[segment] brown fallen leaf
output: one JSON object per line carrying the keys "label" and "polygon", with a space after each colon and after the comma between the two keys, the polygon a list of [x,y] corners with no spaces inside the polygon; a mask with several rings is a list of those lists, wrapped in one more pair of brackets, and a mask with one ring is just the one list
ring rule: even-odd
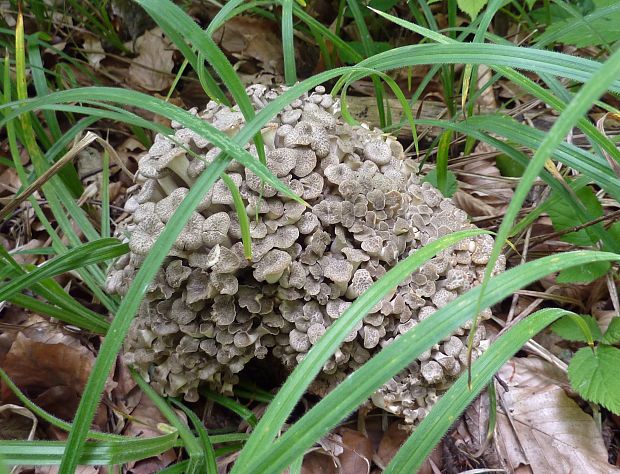
{"label": "brown fallen leaf", "polygon": [[[395,421],[389,426],[382,439],[374,459],[376,464],[382,469],[386,467],[409,436],[410,432],[400,428],[402,421]],[[434,474],[433,464],[441,469],[442,465],[440,451],[441,443],[432,451],[429,457],[423,464],[417,474]]]}
{"label": "brown fallen leaf", "polygon": [[331,455],[317,451],[313,451],[305,455],[302,466],[301,474],[340,474],[342,472],[338,467],[338,465],[335,460]]}
{"label": "brown fallen leaf", "polygon": [[507,392],[500,386],[498,390],[499,400],[497,418],[496,439],[500,453],[508,470],[517,474],[532,473],[618,473],[620,471],[607,463],[608,454],[601,434],[591,416],[585,413],[566,393],[558,383],[562,383],[563,378],[560,371],[541,361],[535,362],[531,359],[515,358],[503,367],[498,374],[508,388]]}
{"label": "brown fallen leaf", "polygon": [[369,474],[373,456],[373,447],[371,441],[362,433],[358,431],[346,428],[342,428],[339,432],[342,437],[343,451],[339,458],[341,466],[340,474]]}
{"label": "brown fallen leaf", "polygon": [[272,74],[281,74],[283,70],[283,56],[280,36],[276,33],[273,22],[263,19],[244,16],[236,16],[228,21],[214,33],[213,38],[224,51],[240,60],[254,60],[259,71]]}
{"label": "brown fallen leaf", "polygon": [[[93,363],[94,355],[83,346],[75,347],[55,342],[62,340],[63,335],[57,336],[47,334],[39,326],[31,330],[47,342],[40,342],[19,332],[2,361],[2,367],[17,386],[42,408],[66,420],[72,419]],[[93,425],[102,430],[106,424],[106,415],[104,407],[100,406]],[[4,400],[12,400],[11,391],[2,383],[0,389],[0,397]]]}
{"label": "brown fallen leaf", "polygon": [[147,31],[135,41],[135,49],[138,55],[133,61],[127,72],[127,80],[132,84],[149,91],[161,91],[170,87],[175,77],[171,74],[174,67],[173,55],[175,48],[159,28],[155,28]]}

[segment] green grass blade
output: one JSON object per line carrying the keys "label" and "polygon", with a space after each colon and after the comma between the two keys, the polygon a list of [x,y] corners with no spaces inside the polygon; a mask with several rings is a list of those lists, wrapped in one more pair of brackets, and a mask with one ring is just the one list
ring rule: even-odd
{"label": "green grass blade", "polygon": [[63,322],[97,334],[105,334],[110,324],[101,317],[93,317],[89,314],[81,314],[77,315],[66,310],[46,303],[26,295],[19,294],[16,294],[6,299],[13,304],[29,310],[37,314],[51,317]]}
{"label": "green grass blade", "polygon": [[[78,461],[80,465],[98,465],[121,464],[160,455],[164,452],[177,446],[178,434],[176,432],[151,438],[126,438],[125,440],[117,441],[87,442],[78,455]],[[0,456],[4,457],[5,462],[10,465],[58,465],[67,446],[66,442],[48,441],[6,441],[0,441]]]}
{"label": "green grass blade", "polygon": [[285,81],[287,85],[293,85],[297,80],[295,57],[293,18],[293,4],[295,0],[281,0],[282,6],[282,22],[281,26],[284,63]]}
{"label": "green grass blade", "polygon": [[[347,4],[353,17],[357,28],[359,32],[362,45],[366,58],[371,56],[375,53],[374,43],[364,19],[362,11],[358,0],[347,0]],[[380,80],[377,77],[371,76],[374,88],[379,117],[380,127],[383,128],[390,124],[386,121],[386,113],[383,99],[385,94],[383,87]]]}
{"label": "green grass blade", "polygon": [[128,245],[120,242],[114,238],[110,238],[88,243],[76,248],[71,249],[66,253],[46,262],[33,271],[20,277],[16,278],[9,283],[0,287],[0,301],[3,301],[14,294],[40,281],[83,266],[97,263],[120,256],[128,252]]}
{"label": "green grass blade", "polygon": [[[359,321],[364,317],[373,306],[410,274],[438,253],[465,238],[489,232],[476,229],[457,232],[443,237],[419,249],[389,271],[354,302],[329,328],[288,378],[271,403],[252,434],[233,469],[233,473],[249,472],[242,467],[254,465],[255,460],[275,438],[299,399],[326,362]],[[290,459],[287,465],[295,460]]]}
{"label": "green grass blade", "polygon": [[[378,354],[342,382],[282,435],[280,439],[267,448],[262,443],[254,455],[250,469],[248,464],[238,463],[233,472],[241,473],[271,471],[278,472],[290,464],[316,441],[363,402],[388,379],[405,368],[425,350],[446,337],[477,314],[477,301],[482,294],[480,308],[486,308],[500,301],[517,290],[545,276],[568,267],[599,261],[620,260],[620,255],[604,252],[576,251],[565,253],[561,256],[550,256],[526,263],[494,277],[490,280],[484,294],[481,286],[477,286],[439,310],[387,346]],[[286,403],[295,403],[301,394],[290,388],[285,384],[254,432],[257,432],[272,406],[281,398],[280,403],[291,397]],[[300,364],[288,380],[294,379]],[[276,431],[281,426],[278,418],[277,422]],[[243,459],[243,452],[239,459]]]}
{"label": "green grass blade", "polygon": [[206,454],[201,447],[198,441],[190,430],[163,398],[134,370],[130,368],[130,372],[134,380],[140,388],[150,399],[169,422],[175,428],[179,435],[190,458],[190,464],[191,468],[188,468],[188,473],[195,473],[199,472],[199,468],[205,463],[205,458]]}
{"label": "green grass blade", "polygon": [[252,427],[255,427],[257,423],[256,415],[250,410],[243,405],[242,405],[235,400],[207,389],[201,389],[200,393],[206,397],[238,415]]}
{"label": "green grass blade", "polygon": [[467,381],[467,375],[463,374],[440,399],[427,416],[399,450],[384,472],[386,474],[406,474],[418,471],[424,461],[448,430],[455,420],[490,382],[494,374],[530,339],[550,324],[564,315],[572,313],[561,309],[549,308],[538,311],[531,315],[511,328],[494,342],[484,354],[476,360],[472,367],[472,387],[468,390]]}
{"label": "green grass blade", "polygon": [[241,231],[244,255],[246,259],[251,260],[252,258],[252,251],[250,229],[250,223],[246,208],[239,190],[234,181],[226,174],[222,174],[221,178],[228,188],[231,193],[236,213],[238,217]]}
{"label": "green grass blade", "polygon": [[205,466],[207,474],[217,474],[218,472],[214,449],[208,435],[208,433],[203,423],[194,411],[193,411],[175,399],[171,398],[170,401],[172,403],[183,411],[192,423],[199,436],[200,441],[202,445],[202,450],[205,455],[206,466]]}
{"label": "green grass blade", "polygon": [[111,236],[110,225],[111,220],[110,217],[110,195],[109,191],[110,177],[110,165],[109,154],[107,150],[104,150],[102,164],[102,180],[101,193],[102,197],[101,206],[101,238],[108,238]]}

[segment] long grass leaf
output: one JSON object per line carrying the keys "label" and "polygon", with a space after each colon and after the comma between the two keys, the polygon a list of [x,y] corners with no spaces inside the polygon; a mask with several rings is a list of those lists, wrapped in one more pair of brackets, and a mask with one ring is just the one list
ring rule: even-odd
{"label": "long grass leaf", "polygon": [[110,238],[88,243],[70,250],[66,253],[46,262],[32,272],[16,278],[9,283],[0,287],[0,301],[4,300],[16,293],[40,281],[83,266],[101,262],[110,259],[115,258],[128,252],[128,245],[121,242],[114,238]]}

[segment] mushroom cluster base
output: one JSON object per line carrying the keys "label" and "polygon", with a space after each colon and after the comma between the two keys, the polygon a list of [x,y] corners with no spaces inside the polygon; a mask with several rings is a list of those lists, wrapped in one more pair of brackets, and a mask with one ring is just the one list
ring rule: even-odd
{"label": "mushroom cluster base", "polygon": [[[228,393],[238,381],[238,375],[250,360],[272,355],[291,371],[339,316],[384,273],[420,247],[444,235],[471,227],[466,214],[427,183],[420,183],[413,162],[405,157],[400,142],[379,130],[345,124],[338,116],[338,103],[320,87],[284,108],[262,131],[269,169],[312,207],[306,207],[282,195],[251,172],[233,161],[226,172],[239,190],[251,220],[252,260],[244,258],[240,226],[229,187],[220,179],[206,195],[186,225],[147,292],[125,344],[125,361],[140,371],[161,394],[197,401],[200,384]],[[485,235],[463,241],[424,264],[372,309],[325,364],[311,388],[321,396],[392,341],[481,281],[493,244],[492,237]],[[140,160],[136,186],[126,206],[132,217],[121,231],[128,241],[131,252],[114,263],[107,282],[108,291],[123,294],[163,228],[199,176],[220,151],[197,133],[173,123],[174,137],[157,136],[151,149]],[[394,377],[371,397],[372,403],[414,424],[423,418],[437,399],[466,368],[468,325],[422,354],[403,372]],[[231,137],[245,124],[240,111],[211,102],[197,115]],[[257,110],[276,98],[282,89],[273,90],[257,85],[247,88]],[[474,338],[474,358],[488,346],[484,325],[479,325]],[[503,271],[505,262],[500,258],[494,272]],[[245,148],[257,157],[254,144]],[[492,314],[487,309],[480,317],[487,318]]]}

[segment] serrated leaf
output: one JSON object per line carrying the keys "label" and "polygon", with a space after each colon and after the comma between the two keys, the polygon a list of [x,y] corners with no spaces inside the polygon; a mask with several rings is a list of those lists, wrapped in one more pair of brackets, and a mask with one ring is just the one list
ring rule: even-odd
{"label": "serrated leaf", "polygon": [[556,279],[557,283],[580,283],[585,284],[590,283],[605,275],[610,268],[610,264],[607,262],[594,262],[569,268],[561,271]]}
{"label": "serrated leaf", "polygon": [[[586,334],[584,332],[577,322],[571,317],[564,316],[551,326],[552,331],[564,339],[570,341],[588,342]],[[593,339],[597,341],[601,339],[601,331],[594,318],[589,315],[579,315],[575,317],[581,318],[590,330]]]}
{"label": "serrated leaf", "polygon": [[[447,183],[445,197],[450,197],[454,195],[458,189],[458,185],[457,181],[456,176],[453,172],[448,170],[447,175]],[[431,170],[421,182],[428,182],[434,186],[434,187],[438,187],[437,178],[437,173],[436,169]]]}
{"label": "serrated leaf", "polygon": [[616,316],[611,320],[609,325],[607,329],[602,338],[602,342],[609,344],[614,344],[620,341],[620,317]]}
{"label": "serrated leaf", "polygon": [[476,18],[481,9],[487,4],[487,0],[457,0],[458,7],[464,12],[468,14],[472,21]]}
{"label": "serrated leaf", "polygon": [[[548,214],[551,219],[555,231],[562,231],[575,226],[579,221],[578,216],[573,206],[565,200],[559,199],[555,205],[548,210]],[[586,208],[589,217],[594,218],[599,217],[603,215],[603,208],[590,186],[587,186],[574,192]],[[585,228],[576,232],[572,232],[562,237],[561,240],[579,246],[587,247],[596,243]]]}
{"label": "serrated leaf", "polygon": [[570,362],[568,369],[569,379],[573,388],[586,400],[599,404],[616,414],[620,414],[620,349],[606,345],[600,345],[594,350],[587,348],[583,348],[578,351]]}

